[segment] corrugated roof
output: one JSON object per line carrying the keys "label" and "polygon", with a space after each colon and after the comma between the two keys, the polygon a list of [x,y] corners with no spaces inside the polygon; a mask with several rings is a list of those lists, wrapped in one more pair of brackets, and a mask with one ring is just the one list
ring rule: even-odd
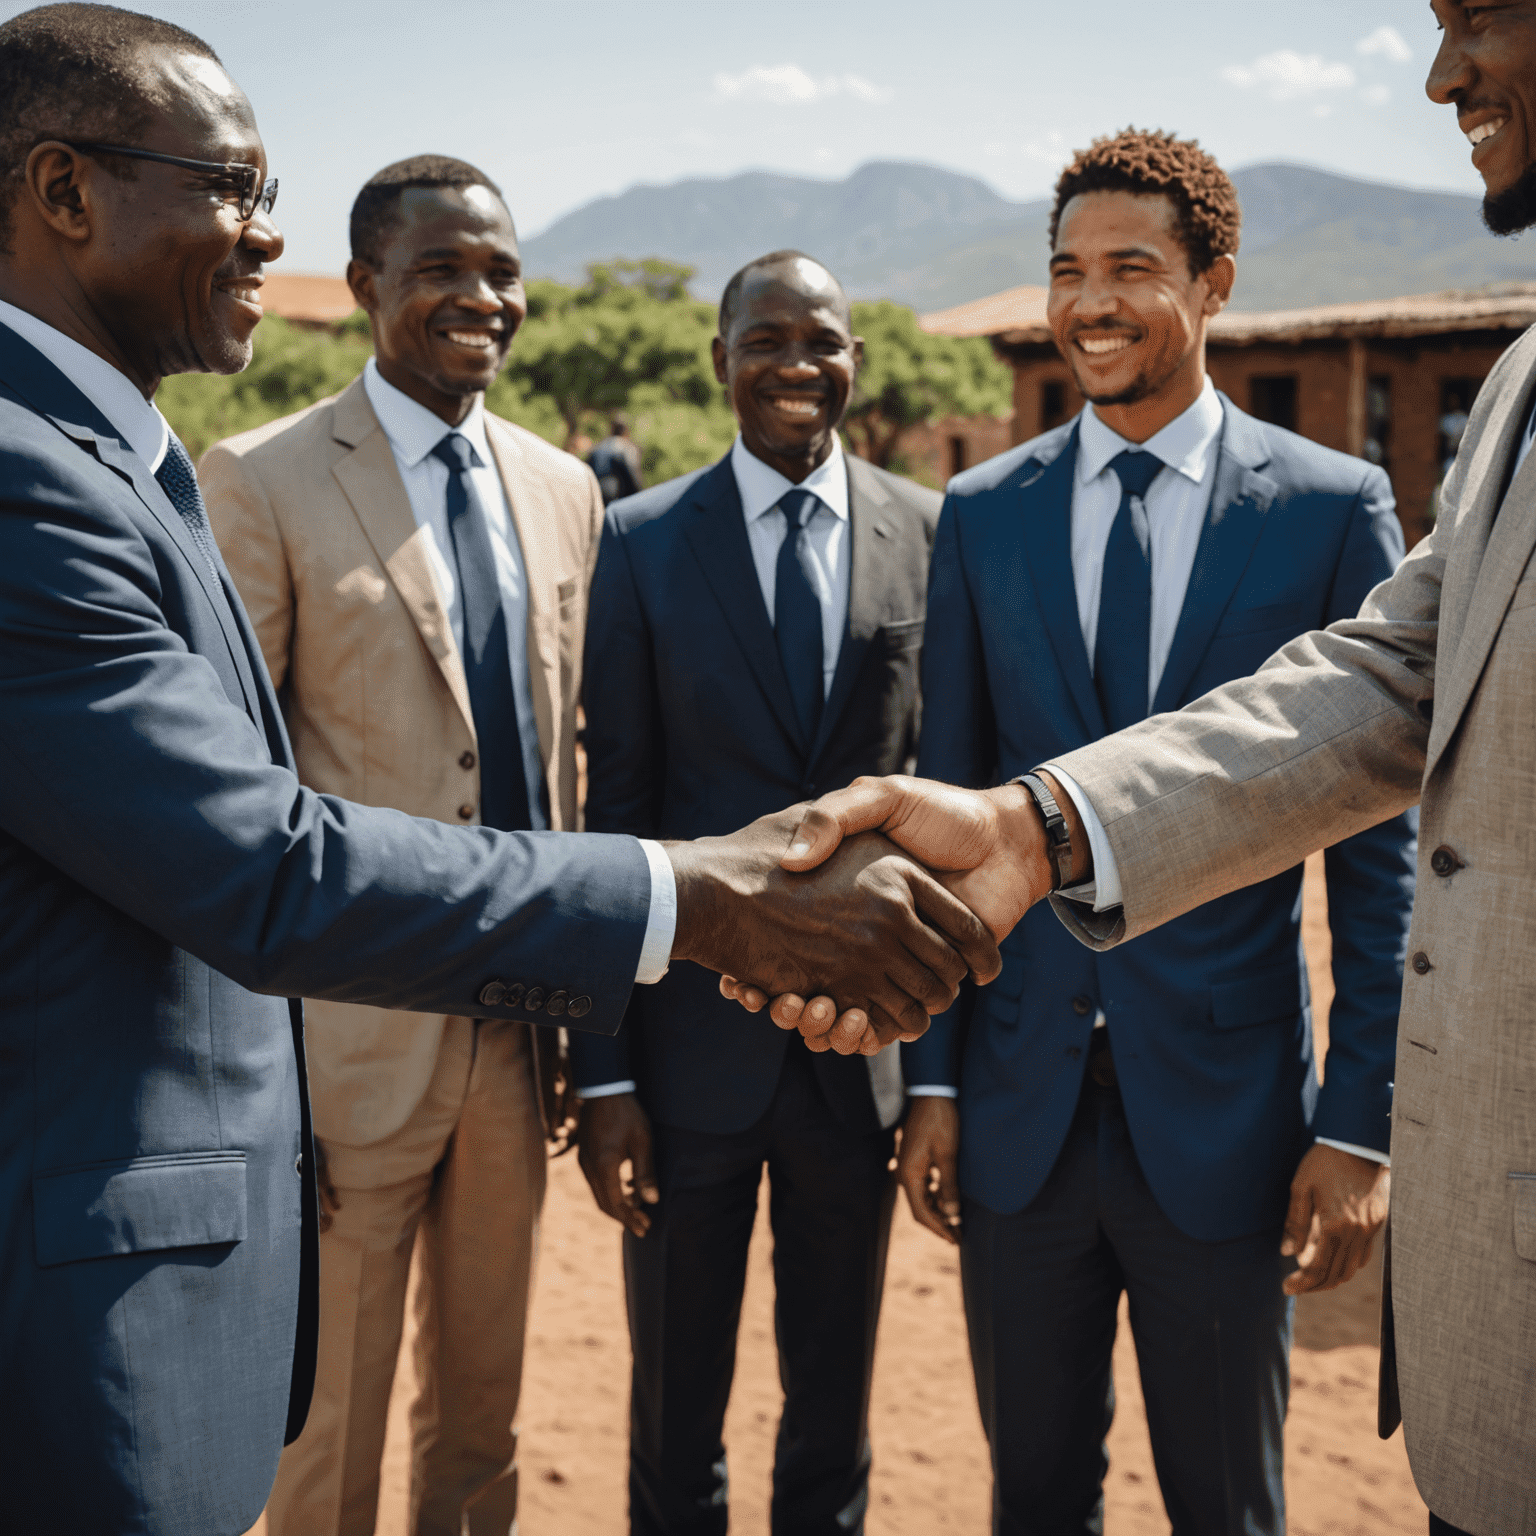
{"label": "corrugated roof", "polygon": [[321,275],[267,271],[261,293],[261,301],[265,312],[287,319],[311,323],[332,323],[347,318],[358,306],[344,278]]}
{"label": "corrugated roof", "polygon": [[[1297,342],[1323,339],[1395,337],[1487,330],[1520,330],[1536,322],[1536,283],[1503,283],[1471,291],[1451,290],[1428,294],[1270,312],[1223,312],[1210,325],[1210,342],[1237,346],[1261,342]],[[922,328],[935,334],[957,336],[990,336],[1005,344],[1049,343],[1051,339],[1045,316],[1045,289],[1024,286],[920,319]]]}

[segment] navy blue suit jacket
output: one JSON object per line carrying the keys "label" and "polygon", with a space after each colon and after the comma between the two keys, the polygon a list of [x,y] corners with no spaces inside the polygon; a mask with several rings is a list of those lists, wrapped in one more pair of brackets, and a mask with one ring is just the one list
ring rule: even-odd
{"label": "navy blue suit jacket", "polygon": [[[802,739],[751,553],[729,456],[714,466],[614,503],[609,510],[591,595],[584,671],[589,829],[670,838],[716,835],[867,773],[899,772],[916,749],[927,567],[941,497],[851,456],[848,461],[852,552],[848,624],[816,741]],[[571,1041],[577,1087],[634,1078],[648,1113],[664,1124],[726,1134],[752,1126],[769,1107],[790,1035],[720,997],[716,976],[683,963],[653,987],[637,988],[618,1037]],[[856,1130],[894,1124],[902,1105],[898,1061],[823,1053],[813,1067],[832,1107]]]}
{"label": "navy blue suit jacket", "polygon": [[[960,1086],[962,1189],[1000,1214],[1022,1210],[1043,1186],[1074,1114],[1096,1010],[1107,1014],[1125,1108],[1142,1167],[1161,1208],[1183,1231],[1201,1240],[1220,1241],[1279,1225],[1296,1163],[1316,1135],[1386,1151],[1402,962],[1414,885],[1414,818],[1398,818],[1326,851],[1335,997],[1324,1088],[1315,1079],[1307,973],[1300,943],[1300,867],[1211,903],[1099,956],[1079,945],[1042,902],[1003,943],[1004,972],[986,989],[972,989],[903,1054],[906,1081]],[[1070,554],[1070,515],[1077,440],[1075,421],[960,475],[950,483],[934,552],[923,672],[927,707],[919,773],[970,787],[1000,783],[1106,734],[1080,629]],[[1171,711],[1259,665],[1294,636],[1351,615],[1404,554],[1389,484],[1381,470],[1249,417],[1223,397],[1225,419],[1212,498],[1174,640],[1153,708]]]}
{"label": "navy blue suit jacket", "polygon": [[214,574],[155,479],[93,406],[35,349],[0,326],[0,1384],[0,1476],[6,1522],[19,1530],[235,1536],[252,1526],[267,1499],[282,1442],[303,1424],[313,1374],[316,1288],[315,1203],[298,995],[464,1015],[527,1016],[477,1000],[492,979],[566,987],[594,999],[580,1026],[616,1030],[634,977],[649,907],[649,871],[635,842],[453,828],[316,795],[299,784],[262,656],[227,576]]}

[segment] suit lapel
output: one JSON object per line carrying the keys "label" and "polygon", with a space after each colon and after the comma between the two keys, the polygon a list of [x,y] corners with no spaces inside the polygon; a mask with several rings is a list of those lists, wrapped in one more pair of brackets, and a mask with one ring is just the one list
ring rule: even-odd
{"label": "suit lapel", "polygon": [[1037,476],[1020,486],[1024,520],[1020,542],[1029,568],[1036,601],[1056,657],[1058,668],[1077,706],[1085,741],[1095,740],[1106,734],[1106,724],[1094,685],[1080,623],[1071,554],[1071,513],[1079,428],[1074,424],[1060,453]]}
{"label": "suit lapel", "polygon": [[752,558],[734,474],[728,456],[697,481],[691,493],[684,534],[734,636],[781,726],[805,759],[808,745],[801,731]]}
{"label": "suit lapel", "polygon": [[1153,702],[1153,714],[1177,708],[1245,572],[1278,486],[1256,470],[1269,460],[1261,433],[1223,397],[1226,424],[1214,450],[1218,456],[1213,490],[1172,644]]}
{"label": "suit lapel", "polygon": [[417,525],[391,449],[368,401],[361,376],[336,401],[333,432],[337,441],[353,450],[334,465],[332,471],[441,673],[473,737],[474,727],[464,666],[432,572],[428,552],[428,533]]}

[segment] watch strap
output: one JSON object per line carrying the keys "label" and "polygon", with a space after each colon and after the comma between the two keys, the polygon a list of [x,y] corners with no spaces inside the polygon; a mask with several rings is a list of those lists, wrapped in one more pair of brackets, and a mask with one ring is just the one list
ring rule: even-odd
{"label": "watch strap", "polygon": [[1044,822],[1048,855],[1052,861],[1055,873],[1052,891],[1059,891],[1069,882],[1073,861],[1073,852],[1069,827],[1058,802],[1046,783],[1036,773],[1027,773],[1009,781],[1022,785],[1035,801]]}

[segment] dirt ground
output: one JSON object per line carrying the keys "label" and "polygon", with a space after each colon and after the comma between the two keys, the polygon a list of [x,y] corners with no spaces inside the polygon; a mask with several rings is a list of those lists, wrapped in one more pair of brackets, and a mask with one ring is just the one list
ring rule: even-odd
{"label": "dirt ground", "polygon": [[[624,1531],[628,1353],[616,1226],[596,1212],[573,1156],[552,1165],[523,1396],[521,1536],[616,1536]],[[971,1386],[956,1261],[951,1251],[914,1224],[901,1201],[893,1233],[873,1392],[872,1433],[875,1448],[869,1536],[919,1536],[938,1531],[983,1536],[988,1528],[990,1473]],[[1400,1432],[1385,1443],[1374,1433],[1380,1267],[1374,1264],[1339,1291],[1299,1302],[1286,1449],[1286,1476],[1292,1536],[1377,1536],[1426,1530],[1426,1513],[1411,1480]],[[772,1333],[772,1289],[763,1201],[753,1247],[734,1390],[727,1419],[733,1534],[765,1536],[772,1450],[780,1403]],[[1110,1437],[1108,1536],[1164,1536],[1169,1530],[1154,1475],[1132,1345],[1123,1311],[1114,1369],[1119,1407]],[[378,1536],[404,1536],[405,1448],[403,1407],[410,1389],[403,1370],[394,1395]],[[1331,995],[1321,883],[1316,860],[1308,877],[1307,934],[1318,1016],[1323,1018]]]}

